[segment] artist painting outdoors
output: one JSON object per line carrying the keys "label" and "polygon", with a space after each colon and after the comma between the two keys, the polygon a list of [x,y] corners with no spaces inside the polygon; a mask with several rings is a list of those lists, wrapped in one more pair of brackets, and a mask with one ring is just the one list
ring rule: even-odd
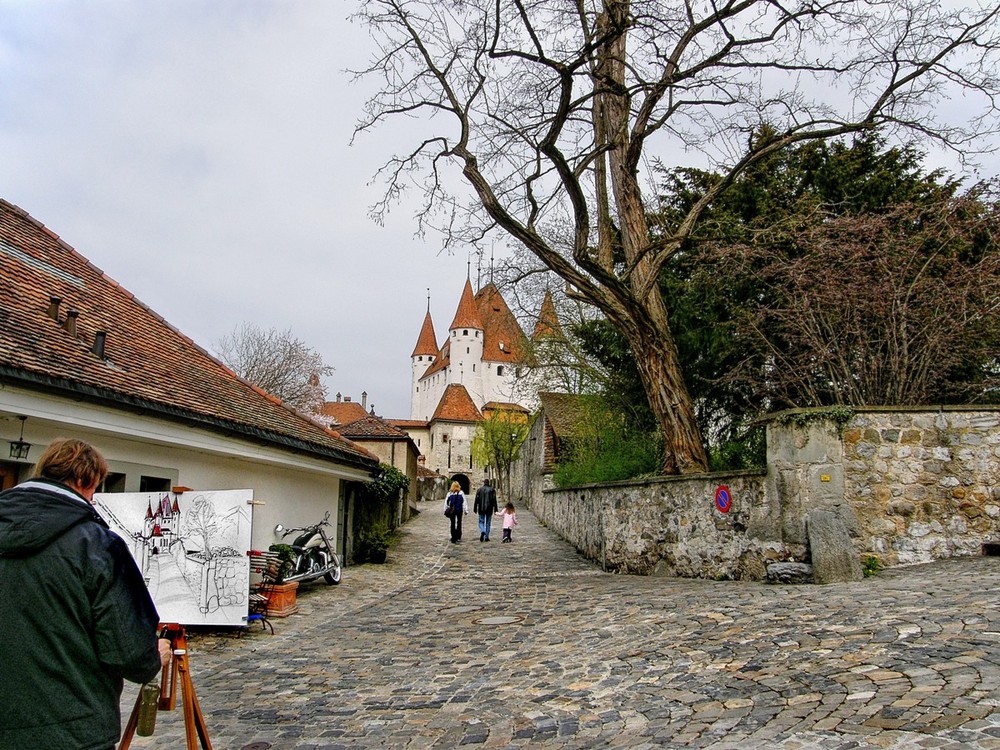
{"label": "artist painting outdoors", "polygon": [[0,494],[0,599],[4,606],[0,631],[0,748],[81,748],[103,750],[115,747],[121,733],[120,701],[124,680],[143,682],[152,680],[170,659],[169,641],[157,639],[158,614],[124,541],[111,531],[89,503],[108,471],[105,459],[93,446],[76,439],[57,439],[42,453],[31,479]]}

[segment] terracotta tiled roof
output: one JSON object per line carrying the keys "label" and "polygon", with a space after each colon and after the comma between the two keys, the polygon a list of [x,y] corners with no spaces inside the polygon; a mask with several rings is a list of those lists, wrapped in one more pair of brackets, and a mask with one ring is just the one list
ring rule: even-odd
{"label": "terracotta tiled roof", "polygon": [[525,362],[524,333],[496,286],[490,282],[475,295],[480,317],[483,322],[484,339],[483,360],[505,363]]}
{"label": "terracotta tiled roof", "polygon": [[340,425],[344,425],[369,415],[360,403],[353,401],[338,401],[336,402],[325,402],[320,411],[320,415],[324,417],[329,417],[332,422],[339,428]]}
{"label": "terracotta tiled roof", "polygon": [[[451,328],[462,327],[483,329],[483,360],[502,363],[522,363],[527,361],[525,346],[525,336],[520,326],[495,285],[491,283],[486,285],[476,295],[472,294],[471,284],[467,279],[459,306]],[[421,374],[420,378],[424,379],[447,368],[450,363],[450,338],[447,338],[438,352],[423,352],[437,355],[437,359]],[[428,334],[429,313],[425,318],[417,348],[424,340],[433,341],[433,330]],[[419,353],[415,348],[414,356]]]}
{"label": "terracotta tiled roof", "polygon": [[467,279],[455,317],[448,330],[460,328],[469,328],[483,330],[483,323],[480,318],[480,311],[477,307],[475,298],[472,290],[471,281]]}
{"label": "terracotta tiled roof", "polygon": [[498,402],[492,401],[485,404],[482,409],[484,414],[489,411],[512,412],[524,414],[528,414],[529,410],[519,404],[507,402]]}
{"label": "terracotta tiled roof", "polygon": [[421,379],[425,378],[450,366],[450,340],[443,345],[437,358],[427,369],[421,376]]}
{"label": "terracotta tiled roof", "polygon": [[460,384],[452,384],[448,385],[430,421],[473,422],[482,421],[483,417],[474,403],[465,387]]}
{"label": "terracotta tiled roof", "polygon": [[431,316],[428,310],[425,316],[417,342],[411,356],[437,356],[438,352],[438,348],[435,337]]}
{"label": "terracotta tiled roof", "polygon": [[426,429],[428,426],[428,422],[421,420],[395,419],[388,419],[387,422],[397,428],[404,431],[411,429]]}
{"label": "terracotta tiled roof", "polygon": [[376,416],[367,415],[351,423],[339,426],[336,431],[344,437],[353,440],[370,439],[387,440],[391,439],[400,440],[410,439],[408,434]]}
{"label": "terracotta tiled roof", "polygon": [[[370,453],[282,404],[278,399],[245,382],[161,318],[56,235],[16,207],[0,199],[0,382],[150,415],[363,468],[377,469],[377,459]],[[49,313],[51,296],[60,298],[55,320]],[[66,329],[69,312],[75,311],[75,332]],[[99,332],[105,333],[103,357],[94,351],[99,347]]]}
{"label": "terracotta tiled roof", "polygon": [[422,465],[418,465],[417,470],[417,478],[429,478],[444,477],[444,475],[430,469],[429,469]]}
{"label": "terracotta tiled roof", "polygon": [[532,339],[536,340],[547,337],[563,338],[563,333],[556,312],[550,291],[546,290],[545,295],[539,313],[538,319],[532,335]]}
{"label": "terracotta tiled roof", "polygon": [[549,392],[541,392],[539,396],[541,407],[556,434],[563,437],[570,436],[578,431],[595,397]]}

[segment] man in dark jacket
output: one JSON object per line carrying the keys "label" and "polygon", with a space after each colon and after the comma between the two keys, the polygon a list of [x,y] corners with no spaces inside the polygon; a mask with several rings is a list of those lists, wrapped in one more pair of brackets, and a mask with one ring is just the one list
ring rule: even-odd
{"label": "man in dark jacket", "polygon": [[121,733],[120,702],[124,679],[140,683],[154,679],[170,658],[169,641],[157,640],[158,615],[141,575],[123,540],[109,529],[89,503],[108,470],[102,454],[82,440],[54,440],[40,458],[33,478],[0,494],[0,748],[59,748],[63,750],[103,750],[114,747]]}
{"label": "man in dark jacket", "polygon": [[478,513],[479,520],[480,536],[480,541],[489,541],[492,520],[494,514],[498,511],[498,507],[496,493],[489,478],[486,478],[482,487],[477,491],[474,503],[474,512]]}

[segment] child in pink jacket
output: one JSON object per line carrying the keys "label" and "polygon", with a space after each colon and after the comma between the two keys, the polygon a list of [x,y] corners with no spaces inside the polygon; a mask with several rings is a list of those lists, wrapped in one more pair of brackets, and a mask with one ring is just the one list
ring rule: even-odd
{"label": "child in pink jacket", "polygon": [[502,543],[508,543],[512,542],[511,536],[513,527],[518,524],[514,504],[508,501],[503,510],[497,514],[503,516],[502,525]]}

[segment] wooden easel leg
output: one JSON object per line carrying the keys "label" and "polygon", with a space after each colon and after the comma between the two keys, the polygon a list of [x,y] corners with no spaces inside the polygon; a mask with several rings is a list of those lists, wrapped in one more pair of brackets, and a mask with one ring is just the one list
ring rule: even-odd
{"label": "wooden easel leg", "polygon": [[[168,685],[168,676],[164,671],[158,708],[171,711],[175,708],[179,676],[187,750],[197,750],[199,740],[202,750],[213,750],[203,715],[195,693],[189,670],[186,638],[182,625],[167,625],[162,636],[171,639],[172,653]],[[141,696],[136,702],[123,734],[118,750],[128,750],[138,725],[138,718]]]}
{"label": "wooden easel leg", "polygon": [[136,701],[123,733],[121,741],[118,747],[119,750],[128,750],[129,747],[138,725],[138,715],[140,707],[141,697],[141,692],[137,697]]}
{"label": "wooden easel leg", "polygon": [[197,750],[195,735],[196,734],[203,750],[212,750],[212,746],[209,738],[201,709],[195,693],[188,666],[186,639],[182,628],[173,639],[174,654],[177,664],[177,671],[180,675],[183,709],[188,750]]}

